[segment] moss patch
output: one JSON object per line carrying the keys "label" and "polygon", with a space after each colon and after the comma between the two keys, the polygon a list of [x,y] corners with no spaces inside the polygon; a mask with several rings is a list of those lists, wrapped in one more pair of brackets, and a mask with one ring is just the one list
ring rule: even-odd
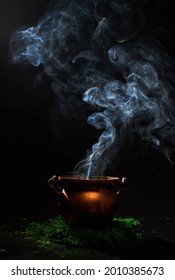
{"label": "moss patch", "polygon": [[96,250],[100,252],[103,252],[114,255],[116,252],[123,251],[127,248],[131,248],[137,244],[142,236],[142,234],[139,228],[140,226],[140,222],[133,218],[114,218],[113,223],[108,227],[104,229],[95,229],[80,227],[75,228],[67,224],[61,216],[59,216],[52,219],[49,219],[43,222],[37,221],[27,222],[25,232],[26,237],[30,237],[34,238],[37,243],[38,247],[50,250],[55,250],[62,244],[66,245],[73,248],[91,248]]}

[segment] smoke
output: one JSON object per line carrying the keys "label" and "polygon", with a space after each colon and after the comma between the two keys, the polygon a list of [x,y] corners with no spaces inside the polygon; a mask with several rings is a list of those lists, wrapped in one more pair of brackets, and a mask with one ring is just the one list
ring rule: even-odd
{"label": "smoke", "polygon": [[146,19],[139,1],[135,0],[81,1],[62,0],[49,3],[46,13],[39,20],[35,26],[21,29],[12,34],[10,42],[10,52],[14,63],[29,63],[36,67],[42,65],[44,71],[51,79],[51,86],[57,97],[57,102],[59,109],[63,114],[71,108],[71,110],[86,103],[96,112],[89,116],[88,123],[97,129],[102,130],[98,142],[94,144],[86,157],[75,166],[74,173],[84,175],[88,177],[95,175],[103,175],[106,169],[126,144],[133,141],[136,134],[141,139],[162,153],[171,161],[175,148],[175,112],[174,89],[174,62],[161,44],[143,33]]}

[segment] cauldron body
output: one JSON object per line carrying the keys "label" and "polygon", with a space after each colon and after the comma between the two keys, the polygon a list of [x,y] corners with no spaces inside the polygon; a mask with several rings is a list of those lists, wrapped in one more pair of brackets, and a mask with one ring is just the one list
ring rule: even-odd
{"label": "cauldron body", "polygon": [[83,226],[98,227],[102,227],[110,224],[113,219],[118,207],[118,196],[120,180],[118,177],[94,177],[90,179],[86,179],[82,177],[78,176],[72,176],[67,176],[53,176],[49,181],[50,186],[54,189],[59,196],[60,207],[60,211],[66,222],[73,226],[79,225]]}

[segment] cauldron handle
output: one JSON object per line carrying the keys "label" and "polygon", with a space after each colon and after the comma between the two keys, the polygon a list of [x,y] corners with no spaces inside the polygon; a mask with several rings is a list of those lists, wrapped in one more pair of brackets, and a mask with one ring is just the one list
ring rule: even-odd
{"label": "cauldron handle", "polygon": [[128,190],[129,184],[127,180],[126,181],[126,177],[124,177],[118,181],[113,183],[113,185],[117,192],[117,195],[120,191],[124,191]]}
{"label": "cauldron handle", "polygon": [[48,181],[48,185],[52,188],[53,188],[55,192],[59,195],[63,194],[62,193],[63,187],[59,180],[58,180],[56,175],[53,175],[52,178],[51,177]]}

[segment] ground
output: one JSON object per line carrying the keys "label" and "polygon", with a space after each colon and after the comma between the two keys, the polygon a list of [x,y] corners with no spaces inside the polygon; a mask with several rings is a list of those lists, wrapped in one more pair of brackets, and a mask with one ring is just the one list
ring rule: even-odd
{"label": "ground", "polygon": [[137,218],[140,222],[140,228],[143,234],[142,239],[139,243],[136,243],[132,249],[126,247],[122,250],[110,253],[110,250],[97,250],[95,245],[89,249],[82,246],[78,246],[63,244],[52,245],[52,248],[48,249],[43,247],[39,247],[35,239],[25,235],[25,227],[23,222],[24,218],[17,218],[17,219],[13,218],[6,219],[2,224],[0,231],[0,260],[9,260],[13,259],[20,260],[33,260],[56,259],[109,259],[146,259],[150,260],[155,259],[175,259],[175,218],[171,217],[150,217]]}

